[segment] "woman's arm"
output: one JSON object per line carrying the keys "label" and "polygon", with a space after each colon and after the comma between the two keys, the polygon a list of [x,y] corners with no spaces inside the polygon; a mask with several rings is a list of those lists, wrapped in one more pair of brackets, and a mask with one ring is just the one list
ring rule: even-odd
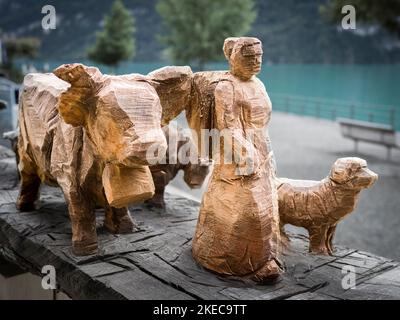
{"label": "woman's arm", "polygon": [[224,163],[232,159],[237,166],[236,175],[249,175],[253,174],[258,166],[259,162],[257,151],[254,147],[253,142],[246,137],[243,125],[240,118],[241,109],[235,103],[234,90],[232,82],[228,81],[222,81],[216,86],[215,93],[215,105],[217,128],[219,130],[220,136],[224,136]]}

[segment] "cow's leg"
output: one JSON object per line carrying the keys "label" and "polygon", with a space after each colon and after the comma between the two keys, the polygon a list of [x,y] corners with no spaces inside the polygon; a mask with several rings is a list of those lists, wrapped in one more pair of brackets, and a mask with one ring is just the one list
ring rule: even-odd
{"label": "cow's leg", "polygon": [[325,254],[325,255],[329,254],[328,249],[326,245],[328,228],[327,226],[315,226],[317,227],[312,227],[308,229],[309,234],[309,238],[310,244],[309,251],[313,253],[321,254]]}
{"label": "cow's leg", "polygon": [[290,243],[290,239],[284,229],[284,225],[281,221],[280,223],[280,233],[282,246],[285,248],[288,248]]}
{"label": "cow's leg", "polygon": [[153,171],[152,173],[152,177],[154,182],[155,188],[155,192],[154,197],[150,199],[144,202],[150,206],[151,206],[164,209],[166,205],[165,206],[164,196],[165,188],[169,181],[168,181],[166,172],[162,170],[158,171]]}
{"label": "cow's leg", "polygon": [[106,205],[105,210],[105,218],[104,225],[110,232],[115,233],[122,234],[131,233],[137,230],[137,226],[133,221],[129,212],[128,208],[124,207],[125,208],[116,208]]}
{"label": "cow's leg", "polygon": [[63,190],[65,198],[68,204],[69,213],[71,221],[72,231],[72,245],[74,254],[80,256],[93,254],[97,253],[98,244],[97,243],[95,207],[90,196],[87,192],[75,187],[73,188],[69,187],[68,190]]}
{"label": "cow's leg", "polygon": [[334,250],[333,245],[333,239],[335,234],[336,228],[336,224],[335,226],[331,226],[328,230],[327,236],[327,240],[326,245],[328,249],[329,254],[332,255]]}
{"label": "cow's leg", "polygon": [[145,201],[145,203],[151,207],[162,208],[160,209],[165,209],[166,206],[164,198],[164,194],[165,188],[159,188],[161,189],[156,189],[153,198],[150,199]]}
{"label": "cow's leg", "polygon": [[20,185],[20,190],[16,205],[17,209],[21,211],[31,211],[35,209],[34,204],[38,197],[41,181],[39,177],[36,172],[35,167],[27,157],[22,157],[19,166],[19,171],[21,180]]}

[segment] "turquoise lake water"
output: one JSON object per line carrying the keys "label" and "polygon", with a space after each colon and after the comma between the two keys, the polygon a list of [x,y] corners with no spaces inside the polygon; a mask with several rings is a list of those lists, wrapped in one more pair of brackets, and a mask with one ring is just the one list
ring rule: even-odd
{"label": "turquoise lake water", "polygon": [[[264,65],[259,76],[264,83],[271,97],[274,109],[325,118],[348,117],[370,121],[390,124],[400,131],[400,64],[394,65]],[[117,69],[117,73],[140,73],[145,74],[167,64],[165,63],[124,63]],[[229,68],[227,63],[214,63],[207,66],[208,70],[221,70]],[[68,63],[74,61],[53,61],[48,64],[50,70],[63,63]],[[36,61],[35,66],[41,70],[44,62]],[[109,72],[108,68],[100,66],[103,72]],[[82,62],[91,65],[90,61]]]}

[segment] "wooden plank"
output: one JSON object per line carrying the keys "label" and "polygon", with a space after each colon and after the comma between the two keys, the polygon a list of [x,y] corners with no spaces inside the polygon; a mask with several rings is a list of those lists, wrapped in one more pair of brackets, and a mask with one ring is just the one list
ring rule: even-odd
{"label": "wooden plank", "polygon": [[400,266],[398,265],[394,267],[392,266],[389,270],[377,273],[376,276],[369,279],[365,281],[360,284],[357,284],[355,288],[346,291],[342,296],[344,299],[371,300],[400,300]]}
{"label": "wooden plank", "polygon": [[[0,195],[0,203],[3,205],[1,206],[8,204],[15,204],[15,203],[18,193],[16,190],[3,190],[3,191]],[[6,212],[5,210],[4,212]]]}
{"label": "wooden plank", "polygon": [[[196,299],[226,299],[227,297],[220,294],[219,292],[227,283],[220,281],[219,284],[202,283],[194,272],[188,272],[171,263],[157,255],[156,253],[151,252],[144,254],[129,254],[126,258],[133,264],[142,270],[146,270],[154,277],[172,286],[177,288]],[[209,282],[213,282],[211,278]]]}
{"label": "wooden plank", "polygon": [[221,293],[225,295],[231,299],[244,300],[281,300],[289,298],[309,291],[311,289],[294,284],[290,281],[284,280],[277,284],[265,286],[250,287],[228,288],[221,291]]}
{"label": "wooden plank", "polygon": [[80,270],[94,278],[111,275],[118,273],[123,272],[127,269],[105,262],[95,262],[97,263],[92,263],[84,265],[79,267]]}
{"label": "wooden plank", "polygon": [[326,295],[318,293],[310,292],[305,292],[307,293],[303,293],[296,295],[295,295],[287,299],[288,300],[340,300],[337,298]]}
{"label": "wooden plank", "polygon": [[[0,173],[1,171],[0,180],[0,185],[3,190],[11,190],[17,188],[19,182],[18,179],[15,158],[9,157],[2,159],[0,163]],[[9,151],[12,155],[13,153],[10,149]]]}
{"label": "wooden plank", "polygon": [[4,278],[8,278],[16,276],[20,274],[25,273],[25,271],[16,265],[6,260],[2,257],[0,255],[0,275],[4,277]]}
{"label": "wooden plank", "polygon": [[346,292],[342,297],[349,299],[366,299],[389,300],[398,300],[400,295],[400,265],[387,271],[379,273],[375,276],[367,280],[350,291]]}
{"label": "wooden plank", "polygon": [[165,284],[148,274],[136,268],[131,271],[127,271],[123,273],[119,273],[99,278],[98,280],[111,288],[115,291],[121,294],[124,298],[132,300],[147,300],[151,299],[166,300],[190,300],[194,298],[170,286]]}
{"label": "wooden plank", "polygon": [[383,273],[379,274],[376,276],[370,279],[365,282],[367,284],[391,285],[400,288],[400,266],[396,267]]}

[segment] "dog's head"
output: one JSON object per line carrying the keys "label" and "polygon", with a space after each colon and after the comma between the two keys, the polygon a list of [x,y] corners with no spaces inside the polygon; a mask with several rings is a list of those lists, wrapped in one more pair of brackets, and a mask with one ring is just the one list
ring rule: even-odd
{"label": "dog's head", "polygon": [[332,167],[330,174],[330,179],[336,183],[341,185],[345,185],[350,188],[357,189],[361,189],[370,187],[377,179],[378,175],[369,169],[367,167],[367,162],[361,158],[353,157],[349,157],[345,158],[341,158],[337,159]]}

